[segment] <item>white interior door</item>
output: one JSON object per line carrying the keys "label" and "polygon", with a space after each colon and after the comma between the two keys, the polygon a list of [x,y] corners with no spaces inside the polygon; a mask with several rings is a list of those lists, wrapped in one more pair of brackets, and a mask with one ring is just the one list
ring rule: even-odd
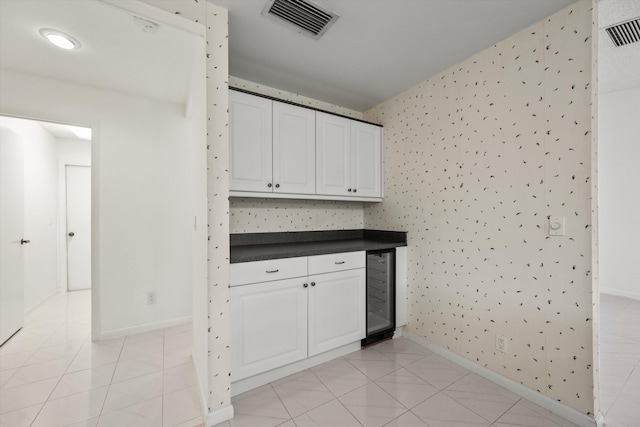
{"label": "white interior door", "polygon": [[91,288],[91,168],[87,166],[78,166],[66,165],[66,221],[67,243],[67,289],[71,291]]}
{"label": "white interior door", "polygon": [[24,320],[24,276],[23,247],[26,243],[24,234],[24,148],[21,138],[14,132],[6,128],[0,128],[0,345],[4,342],[23,326]]}

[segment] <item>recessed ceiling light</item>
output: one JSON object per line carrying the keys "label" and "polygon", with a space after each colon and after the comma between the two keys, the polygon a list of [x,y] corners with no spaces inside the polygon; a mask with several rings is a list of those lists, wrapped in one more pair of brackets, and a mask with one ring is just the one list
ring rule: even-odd
{"label": "recessed ceiling light", "polygon": [[82,46],[79,41],[73,37],[60,31],[48,28],[41,28],[39,31],[40,34],[50,42],[56,46],[60,48],[68,50],[74,49],[78,49]]}

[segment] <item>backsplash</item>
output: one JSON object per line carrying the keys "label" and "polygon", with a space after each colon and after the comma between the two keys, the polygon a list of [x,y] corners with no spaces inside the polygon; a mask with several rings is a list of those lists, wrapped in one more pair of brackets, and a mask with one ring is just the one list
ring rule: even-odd
{"label": "backsplash", "polygon": [[290,231],[313,231],[359,229],[363,229],[363,202],[349,202],[301,200],[267,199],[239,198],[231,198],[230,233],[239,233],[279,232]]}
{"label": "backsplash", "polygon": [[[592,2],[581,0],[571,6],[368,111],[364,118],[385,125],[385,201],[364,206],[364,227],[408,231],[409,330],[418,335],[585,414],[594,415],[593,384],[592,244],[591,177],[592,87]],[[547,215],[566,216],[567,231],[564,237],[549,237]],[[495,351],[496,333],[509,338],[506,353]]]}
{"label": "backsplash", "polygon": [[[237,233],[276,232],[291,231],[313,231],[351,229],[363,229],[363,202],[347,202],[303,200],[236,198],[230,198],[230,233]],[[318,101],[288,92],[251,82],[230,76],[229,86],[243,89],[261,94],[358,119],[362,119],[362,113]]]}

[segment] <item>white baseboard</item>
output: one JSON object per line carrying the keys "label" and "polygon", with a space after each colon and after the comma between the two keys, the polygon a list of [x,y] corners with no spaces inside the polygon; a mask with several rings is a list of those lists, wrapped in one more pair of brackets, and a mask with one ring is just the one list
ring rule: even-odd
{"label": "white baseboard", "polygon": [[50,298],[57,293],[58,293],[58,289],[57,288],[54,290],[49,294],[42,298],[38,301],[29,307],[25,309],[24,313],[25,315],[30,313],[37,308],[48,299]]}
{"label": "white baseboard", "polygon": [[97,334],[96,340],[100,341],[123,337],[136,334],[180,325],[191,322],[191,316],[185,316],[183,317],[177,318],[156,322],[149,323],[123,328],[106,331],[102,331]]}
{"label": "white baseboard", "polygon": [[595,419],[597,427],[603,427],[605,426],[605,422],[604,415],[602,412],[599,412]]}
{"label": "white baseboard", "polygon": [[215,411],[209,412],[206,417],[206,427],[212,427],[222,422],[229,420],[233,418],[234,414],[233,405],[228,406]]}
{"label": "white baseboard", "polygon": [[457,364],[462,366],[478,375],[483,377],[528,400],[581,427],[592,427],[596,426],[596,419],[588,416],[553,399],[523,385],[475,363],[459,355],[441,347],[409,331],[404,331],[403,335],[407,338],[437,354],[448,359]]}
{"label": "white baseboard", "polygon": [[610,288],[600,287],[600,293],[602,293],[617,296],[624,297],[636,300],[640,300],[640,292],[627,291]]}

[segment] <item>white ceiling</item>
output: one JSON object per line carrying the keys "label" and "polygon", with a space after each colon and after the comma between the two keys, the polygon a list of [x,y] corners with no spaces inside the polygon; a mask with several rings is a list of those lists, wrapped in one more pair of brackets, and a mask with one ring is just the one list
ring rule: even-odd
{"label": "white ceiling", "polygon": [[640,0],[600,0],[598,4],[599,19],[598,48],[598,84],[599,92],[603,93],[627,89],[640,86],[640,42],[618,47],[614,45],[604,28],[621,22],[640,17]]}
{"label": "white ceiling", "polygon": [[[524,28],[574,1],[565,0],[319,0],[342,17],[319,41],[298,34],[260,15],[267,0],[208,0],[230,9],[230,73],[235,76],[356,110],[363,111]],[[191,67],[197,51],[193,33],[161,22],[157,34],[145,34],[132,23],[134,14],[114,5],[130,8],[143,3],[124,0],[0,0],[0,67],[41,76],[173,102],[184,103],[189,91]],[[599,85],[601,92],[640,86],[640,43],[619,48],[613,47],[605,32],[599,31]],[[600,0],[600,27],[640,16],[640,0]],[[82,42],[82,50],[64,51],[51,47],[38,33],[40,27],[52,27],[71,34]]]}
{"label": "white ceiling", "polygon": [[[146,33],[134,25],[134,18],[132,13],[108,3],[94,0],[0,0],[0,67],[12,70],[104,89],[139,95],[170,102],[184,103],[188,93],[192,68],[197,50],[194,34],[167,24],[160,23],[158,31],[152,34]],[[53,47],[37,31],[44,27],[56,29],[71,35],[81,41],[82,49],[67,51]],[[121,5],[126,7],[130,1],[120,1]]]}
{"label": "white ceiling", "polygon": [[440,72],[574,2],[568,0],[315,0],[320,4],[337,13],[340,17],[319,41],[302,35],[261,15],[267,0],[208,0],[229,10],[230,75],[357,110],[363,111]]}

